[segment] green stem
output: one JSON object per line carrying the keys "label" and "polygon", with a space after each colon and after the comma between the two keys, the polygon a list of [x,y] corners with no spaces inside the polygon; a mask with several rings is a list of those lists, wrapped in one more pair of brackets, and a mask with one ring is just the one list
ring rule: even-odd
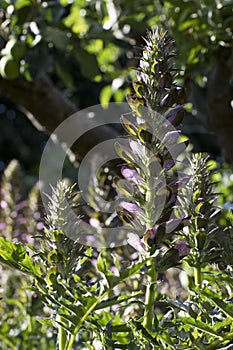
{"label": "green stem", "polygon": [[154,305],[156,292],[157,284],[157,274],[155,260],[153,259],[150,266],[148,273],[148,282],[146,291],[145,302],[145,308],[143,325],[150,333],[152,330],[152,328],[155,315],[154,314]]}
{"label": "green stem", "polygon": [[32,333],[33,329],[32,318],[29,314],[28,316],[28,333]]}
{"label": "green stem", "polygon": [[197,286],[201,286],[202,282],[201,266],[199,265],[195,267],[194,270],[194,279],[195,283]]}
{"label": "green stem", "polygon": [[102,300],[103,299],[108,295],[110,290],[107,290],[106,292],[93,303],[83,316],[78,323],[72,335],[71,336],[68,344],[66,350],[72,350],[73,345],[75,341],[76,337],[77,334],[84,321],[85,321],[88,316]]}
{"label": "green stem", "polygon": [[67,339],[67,335],[66,331],[62,325],[61,324],[63,321],[62,317],[59,315],[57,315],[57,321],[59,322],[58,333],[58,349],[61,350],[65,350],[66,348]]}

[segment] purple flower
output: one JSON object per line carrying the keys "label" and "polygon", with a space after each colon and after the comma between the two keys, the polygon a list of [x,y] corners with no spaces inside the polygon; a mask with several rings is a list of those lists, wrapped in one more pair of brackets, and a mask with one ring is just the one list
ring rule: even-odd
{"label": "purple flower", "polygon": [[168,121],[174,126],[176,127],[177,126],[182,122],[184,115],[183,111],[184,111],[183,107],[182,105],[178,105],[175,107],[171,109],[165,116]]}
{"label": "purple flower", "polygon": [[163,144],[167,147],[169,147],[177,143],[178,140],[181,134],[181,131],[179,130],[175,130],[173,131],[167,132],[167,133],[164,137],[162,141]]}
{"label": "purple flower", "polygon": [[2,200],[1,199],[0,205],[2,209],[5,209],[8,205],[6,201]]}
{"label": "purple flower", "polygon": [[141,208],[139,208],[136,204],[124,201],[120,203],[121,207],[130,212],[131,213],[133,213],[137,214],[142,215],[143,212]]}
{"label": "purple flower", "polygon": [[188,255],[190,251],[190,247],[189,246],[184,240],[181,240],[176,243],[175,247],[178,251],[180,259],[181,258],[182,258]]}
{"label": "purple flower", "polygon": [[188,143],[188,141],[185,141],[175,145],[169,149],[169,153],[170,153],[173,159],[176,159],[180,154],[186,150]]}
{"label": "purple flower", "polygon": [[44,225],[43,222],[38,222],[37,225],[37,229],[40,230],[44,229]]}
{"label": "purple flower", "polygon": [[123,201],[119,203],[121,204],[116,208],[116,211],[118,215],[123,222],[130,223],[136,228],[137,226],[137,228],[143,224],[144,220],[144,213],[142,209],[137,205],[136,204],[124,201]]}
{"label": "purple flower", "polygon": [[129,142],[130,147],[133,153],[133,159],[136,160],[140,160],[146,156],[148,150],[147,150],[145,146],[138,141],[135,141],[130,139]]}
{"label": "purple flower", "polygon": [[4,230],[6,228],[6,224],[1,222],[0,223],[0,230]]}
{"label": "purple flower", "polygon": [[130,245],[137,251],[142,254],[146,254],[146,246],[142,241],[137,234],[133,233],[128,233],[128,240],[127,240],[129,244]]}
{"label": "purple flower", "polygon": [[137,182],[141,184],[143,181],[141,177],[137,171],[133,168],[125,166],[123,166],[121,170],[123,176],[128,180],[133,180],[131,181]]}
{"label": "purple flower", "polygon": [[163,167],[165,170],[169,170],[175,165],[175,161],[172,159],[167,161],[166,161]]}
{"label": "purple flower", "polygon": [[179,178],[174,180],[168,184],[169,187],[173,187],[182,185],[186,185],[189,181],[190,180],[190,176],[185,176],[181,178]]}
{"label": "purple flower", "polygon": [[171,232],[176,231],[174,230],[178,231],[182,229],[183,229],[184,226],[188,226],[189,224],[188,216],[183,218],[177,219],[172,219],[168,221],[167,220],[166,227],[166,232],[170,233]]}

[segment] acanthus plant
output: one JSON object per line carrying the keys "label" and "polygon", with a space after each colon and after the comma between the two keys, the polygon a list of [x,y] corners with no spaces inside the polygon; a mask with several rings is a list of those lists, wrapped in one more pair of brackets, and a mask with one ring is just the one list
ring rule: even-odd
{"label": "acanthus plant", "polygon": [[116,181],[116,186],[125,198],[117,209],[118,215],[129,228],[128,241],[138,251],[151,259],[147,264],[148,281],[146,294],[144,319],[143,324],[148,331],[152,331],[154,327],[155,315],[153,307],[156,293],[156,284],[159,272],[165,271],[170,267],[174,266],[189,253],[189,247],[185,240],[178,240],[177,235],[189,222],[188,206],[183,205],[189,200],[188,191],[183,189],[191,179],[187,171],[190,166],[190,160],[186,151],[188,141],[180,141],[181,132],[174,128],[179,125],[183,118],[184,112],[184,106],[176,104],[183,90],[175,82],[178,73],[174,67],[174,41],[168,38],[165,32],[158,30],[149,34],[145,40],[146,44],[144,48],[137,73],[137,80],[133,82],[135,95],[127,98],[133,113],[121,117],[122,124],[128,134],[129,142],[129,148],[116,143],[116,148],[119,155],[126,163],[122,168],[122,174],[126,181]]}
{"label": "acanthus plant", "polygon": [[[121,169],[122,177],[114,180],[120,201],[116,211],[128,233],[129,246],[100,250],[82,246],[65,235],[63,229],[70,217],[64,217],[69,205],[73,202],[74,190],[64,182],[59,182],[50,199],[50,212],[47,217],[44,231],[39,237],[41,247],[10,242],[0,237],[0,261],[31,276],[33,282],[28,288],[39,295],[51,313],[47,319],[36,318],[34,322],[54,327],[57,332],[57,344],[53,347],[59,350],[86,349],[126,349],[130,350],[171,349],[220,349],[231,344],[233,336],[233,321],[232,293],[233,287],[232,262],[225,252],[226,244],[232,244],[231,228],[223,231],[217,224],[217,213],[207,159],[201,155],[188,156],[187,143],[176,128],[182,121],[184,114],[182,103],[182,89],[175,83],[178,73],[174,66],[174,43],[162,29],[148,33],[137,73],[137,79],[133,84],[135,94],[127,100],[133,112],[120,118],[127,133],[128,145],[115,144],[120,157],[125,163]],[[163,289],[168,271],[173,267],[184,269],[187,282],[185,293],[186,297],[177,294],[173,300]],[[174,269],[177,279],[180,275],[178,269]],[[102,219],[99,213],[92,218]],[[233,252],[230,245],[228,252]],[[98,204],[94,197],[93,203]]]}

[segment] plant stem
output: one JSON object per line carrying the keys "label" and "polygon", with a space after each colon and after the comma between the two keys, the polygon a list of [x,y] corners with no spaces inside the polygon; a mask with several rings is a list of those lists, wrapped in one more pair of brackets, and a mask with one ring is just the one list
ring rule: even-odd
{"label": "plant stem", "polygon": [[[58,331],[58,349],[60,350],[64,350],[66,349],[67,335],[66,331],[65,330],[61,324],[59,324]],[[57,315],[57,321],[60,323],[62,323],[62,317],[59,315]]]}
{"label": "plant stem", "polygon": [[151,333],[154,319],[154,304],[156,292],[157,282],[157,274],[155,260],[153,260],[155,259],[151,260],[151,264],[148,273],[148,282],[146,291],[145,304],[145,308],[143,326]]}
{"label": "plant stem", "polygon": [[200,265],[199,265],[195,267],[194,270],[194,279],[195,283],[197,286],[201,286],[202,282],[201,267]]}
{"label": "plant stem", "polygon": [[73,345],[75,341],[76,337],[77,334],[84,321],[85,321],[87,317],[95,308],[109,293],[110,289],[109,289],[98,298],[89,308],[90,309],[87,309],[85,313],[78,323],[69,340],[69,342],[67,345],[67,346],[66,350],[72,350]]}
{"label": "plant stem", "polygon": [[[69,340],[66,348],[64,349],[67,350],[72,350],[73,345],[75,341],[76,337],[77,334],[82,325],[85,321],[89,315],[96,307],[102,300],[108,296],[110,291],[118,285],[116,284],[111,286],[111,287],[95,300],[92,305],[90,305],[88,309],[86,309],[84,314],[80,319],[73,332]],[[129,270],[132,271],[128,274],[124,275],[121,279],[121,283],[131,277],[135,274],[139,272],[139,270],[145,263],[143,262],[141,263],[140,263],[136,270],[132,269]]]}

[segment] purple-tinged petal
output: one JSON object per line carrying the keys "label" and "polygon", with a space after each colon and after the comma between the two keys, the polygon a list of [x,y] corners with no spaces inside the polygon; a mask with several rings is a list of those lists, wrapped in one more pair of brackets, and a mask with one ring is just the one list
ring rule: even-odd
{"label": "purple-tinged petal", "polygon": [[133,213],[141,215],[143,212],[141,208],[136,205],[136,204],[124,201],[120,203],[120,206],[131,213]]}
{"label": "purple-tinged petal", "polygon": [[178,126],[182,121],[184,116],[184,109],[182,105],[178,105],[175,107],[171,109],[165,116],[168,121],[174,126]]}
{"label": "purple-tinged petal", "polygon": [[168,202],[168,205],[170,205],[175,202],[176,202],[177,198],[177,196],[176,195],[172,195]]}
{"label": "purple-tinged petal", "polygon": [[186,150],[188,143],[188,141],[183,141],[185,142],[182,142],[178,144],[177,144],[169,149],[169,153],[170,153],[173,159],[176,159],[180,154]]}
{"label": "purple-tinged petal", "polygon": [[127,240],[129,244],[130,245],[137,251],[142,254],[146,254],[146,246],[142,241],[137,234],[133,233],[128,233],[128,240]]}
{"label": "purple-tinged petal", "polygon": [[167,185],[170,187],[178,186],[182,185],[186,185],[189,181],[191,177],[189,176],[184,176],[184,177],[176,179],[172,181]]}
{"label": "purple-tinged petal", "polygon": [[131,180],[139,183],[142,183],[143,181],[141,177],[137,171],[133,168],[125,166],[123,166],[121,170],[122,174],[127,180]]}
{"label": "purple-tinged petal", "polygon": [[6,201],[2,200],[1,199],[0,205],[2,209],[8,208],[7,207],[8,205]]}
{"label": "purple-tinged petal", "polygon": [[181,240],[176,243],[175,247],[178,251],[179,255],[180,258],[184,257],[188,255],[190,251],[190,247],[189,246],[184,240]]}
{"label": "purple-tinged petal", "polygon": [[4,230],[6,228],[6,224],[1,222],[0,223],[0,230]]}
{"label": "purple-tinged petal", "polygon": [[178,140],[181,134],[181,131],[179,130],[173,130],[175,131],[171,131],[166,134],[163,139],[162,142],[166,147],[169,147],[177,143]]}
{"label": "purple-tinged petal", "polygon": [[37,229],[40,230],[44,229],[44,223],[42,222],[38,222],[37,225]]}
{"label": "purple-tinged petal", "polygon": [[166,227],[166,231],[169,233],[174,231],[174,230],[178,231],[183,229],[184,226],[188,226],[189,224],[188,216],[183,218],[177,219],[172,219],[168,221],[167,220]]}
{"label": "purple-tinged petal", "polygon": [[119,276],[119,271],[116,266],[111,266],[110,269],[111,273],[112,271],[115,276]]}
{"label": "purple-tinged petal", "polygon": [[166,170],[170,170],[175,164],[175,161],[172,159],[167,161],[166,161],[164,165],[163,164],[163,168]]}
{"label": "purple-tinged petal", "polygon": [[129,144],[132,151],[135,159],[140,159],[144,157],[146,153],[146,147],[138,141],[130,140],[129,139]]}

